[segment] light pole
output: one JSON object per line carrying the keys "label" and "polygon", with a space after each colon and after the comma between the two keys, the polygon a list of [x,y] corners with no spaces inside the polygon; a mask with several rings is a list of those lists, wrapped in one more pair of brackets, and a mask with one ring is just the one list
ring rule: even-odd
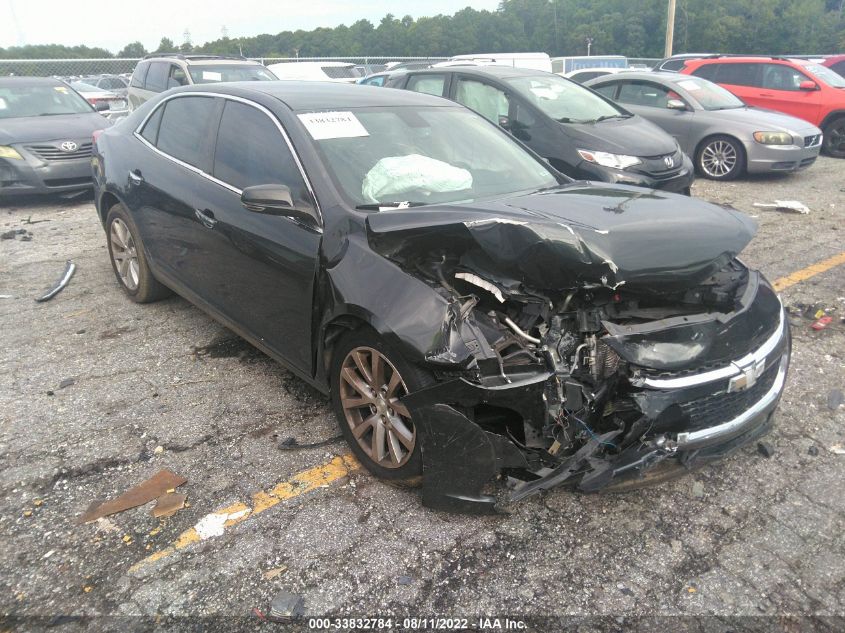
{"label": "light pole", "polygon": [[591,56],[591,47],[593,42],[593,38],[591,37],[586,37],[587,51],[587,56]]}
{"label": "light pole", "polygon": [[556,0],[549,0],[553,7],[553,14],[554,34],[555,54],[559,54],[558,41],[558,25],[557,21]]}
{"label": "light pole", "polygon": [[664,57],[671,57],[673,52],[673,48],[674,26],[675,18],[676,0],[669,0],[665,41]]}

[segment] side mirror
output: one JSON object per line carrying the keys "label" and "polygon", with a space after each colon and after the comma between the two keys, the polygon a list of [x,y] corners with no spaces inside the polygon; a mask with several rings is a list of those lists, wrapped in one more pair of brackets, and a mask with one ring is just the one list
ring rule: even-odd
{"label": "side mirror", "polygon": [[686,104],[682,101],[678,99],[668,99],[666,106],[668,109],[679,110],[683,110],[683,111],[687,110]]}
{"label": "side mirror", "polygon": [[270,185],[259,185],[248,187],[242,191],[241,200],[243,206],[250,211],[264,214],[289,217],[307,224],[316,225],[318,221],[314,211],[310,209],[299,209],[295,207],[290,188],[284,185],[274,184]]}
{"label": "side mirror", "polygon": [[110,109],[109,102],[99,101],[93,104],[96,111],[99,112],[106,111]]}
{"label": "side mirror", "polygon": [[506,130],[511,130],[511,123],[509,117],[506,115],[499,115],[498,120],[498,125]]}
{"label": "side mirror", "polygon": [[803,91],[810,91],[819,90],[818,86],[815,82],[810,80],[806,80],[799,83],[799,89]]}

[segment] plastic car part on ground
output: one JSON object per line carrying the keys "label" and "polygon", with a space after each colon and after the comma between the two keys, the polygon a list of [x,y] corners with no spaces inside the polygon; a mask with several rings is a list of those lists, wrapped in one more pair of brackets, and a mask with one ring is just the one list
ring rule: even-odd
{"label": "plastic car part on ground", "polygon": [[789,200],[776,200],[772,203],[753,203],[753,207],[764,208],[769,208],[781,211],[787,211],[796,212],[802,214],[808,214],[811,210],[805,205],[799,201]]}
{"label": "plastic car part on ground", "polygon": [[367,174],[362,184],[362,196],[375,204],[387,196],[394,196],[417,190],[428,192],[441,192],[458,191],[471,188],[473,180],[470,172],[442,161],[417,154],[381,158]]}

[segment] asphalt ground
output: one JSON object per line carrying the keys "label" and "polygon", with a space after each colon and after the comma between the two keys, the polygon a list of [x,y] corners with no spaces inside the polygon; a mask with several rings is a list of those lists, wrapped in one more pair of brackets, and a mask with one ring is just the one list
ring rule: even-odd
{"label": "asphalt ground", "polygon": [[[835,447],[845,445],[845,405],[830,409],[829,394],[845,387],[845,161],[823,158],[805,173],[720,184],[698,180],[693,195],[755,215],[761,229],[741,258],[781,284],[784,304],[792,306],[793,356],[787,387],[768,440],[775,452],[767,459],[751,445],[728,459],[670,483],[629,493],[587,496],[559,490],[523,501],[509,516],[481,517],[441,513],[421,506],[417,493],[388,486],[356,467],[343,443],[283,451],[278,444],[292,437],[302,444],[330,439],[339,433],[325,398],[179,297],[139,306],[123,297],[109,265],[105,238],[90,198],[6,200],[0,210],[0,232],[22,229],[28,232],[0,242],[0,595],[3,630],[146,630],[156,624],[195,630],[293,628],[264,622],[272,599],[280,590],[303,596],[305,615],[328,617],[343,630],[363,630],[346,616],[394,618],[387,630],[410,630],[408,618],[465,617],[471,630],[498,630],[477,618],[507,616],[533,630],[744,630],[842,630],[845,625],[845,457]],[[187,478],[188,507],[163,520],[150,516],[150,504],[81,526],[76,520],[93,501],[113,498],[166,467]],[[221,535],[202,539],[192,527],[214,511],[233,515]],[[67,259],[79,266],[68,287],[48,303],[33,301],[61,275]],[[801,201],[812,210],[807,216],[753,207],[776,199]],[[815,309],[827,308],[834,321],[820,332],[810,327]]]}

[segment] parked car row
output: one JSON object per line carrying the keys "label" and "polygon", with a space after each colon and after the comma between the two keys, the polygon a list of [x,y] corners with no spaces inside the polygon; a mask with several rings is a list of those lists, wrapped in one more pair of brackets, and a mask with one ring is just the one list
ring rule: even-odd
{"label": "parked car row", "polygon": [[[769,282],[736,258],[755,233],[755,220],[737,211],[665,191],[620,184],[576,181],[560,172],[565,168],[619,182],[650,183],[666,171],[663,188],[683,192],[692,178],[691,166],[672,138],[606,97],[548,72],[502,67],[450,67],[402,73],[403,90],[325,82],[263,81],[185,85],[151,97],[122,122],[96,135],[92,160],[95,202],[117,283],[129,299],[144,304],[176,291],[330,397],[339,427],[359,461],[377,477],[421,486],[423,503],[435,508],[483,513],[559,485],[586,491],[618,489],[679,475],[734,451],[769,431],[789,366],[790,337],[782,306]],[[547,136],[554,163],[528,147]]]}

